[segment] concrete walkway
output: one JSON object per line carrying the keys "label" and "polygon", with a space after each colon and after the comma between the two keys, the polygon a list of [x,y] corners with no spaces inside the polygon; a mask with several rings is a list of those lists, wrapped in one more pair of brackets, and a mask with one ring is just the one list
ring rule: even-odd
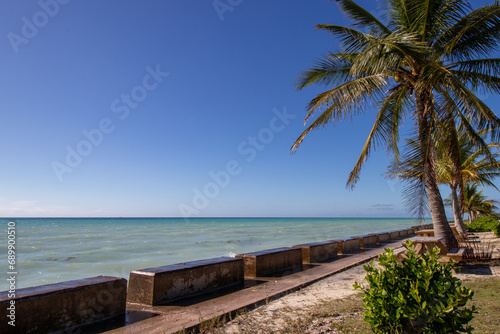
{"label": "concrete walkway", "polygon": [[[400,247],[407,238],[394,242],[377,247],[358,254],[344,256],[330,262],[314,264],[305,270],[281,277],[260,277],[255,281],[248,281],[246,287],[235,291],[227,291],[223,294],[188,299],[166,305],[149,307],[129,304],[127,310],[131,324],[104,332],[110,334],[163,333],[173,333],[194,327],[207,320],[227,314],[235,314],[238,310],[250,309],[263,304],[270,300],[297,290],[322,279],[359,265],[372,259],[384,252],[384,248],[390,247],[395,248]],[[134,317],[145,319],[135,322]]]}

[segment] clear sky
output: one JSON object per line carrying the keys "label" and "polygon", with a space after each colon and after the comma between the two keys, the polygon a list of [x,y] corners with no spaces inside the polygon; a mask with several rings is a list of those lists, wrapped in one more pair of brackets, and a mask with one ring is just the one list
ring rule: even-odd
{"label": "clear sky", "polygon": [[[0,217],[44,216],[258,216],[407,217],[401,198],[402,186],[383,177],[390,159],[382,149],[373,153],[362,172],[360,181],[354,191],[346,190],[345,183],[372,125],[375,113],[371,110],[349,122],[310,134],[296,154],[290,155],[290,147],[304,129],[305,106],[321,88],[309,88],[297,93],[293,84],[299,72],[308,68],[317,57],[339,44],[325,32],[314,30],[317,23],[350,24],[335,3],[324,0],[165,0],[106,0],[52,0],[30,1],[3,0],[0,6],[1,107],[0,136]],[[380,2],[365,0],[358,2],[378,15]],[[498,115],[499,97],[485,97]],[[487,189],[486,194],[500,200],[497,191]],[[443,187],[443,197],[449,196]]]}

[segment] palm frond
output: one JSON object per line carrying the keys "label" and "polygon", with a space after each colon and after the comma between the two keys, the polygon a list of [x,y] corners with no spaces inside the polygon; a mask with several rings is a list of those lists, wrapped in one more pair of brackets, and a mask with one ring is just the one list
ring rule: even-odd
{"label": "palm frond", "polygon": [[497,94],[500,93],[500,78],[496,76],[486,75],[484,74],[465,71],[452,71],[453,75],[464,84],[468,86],[472,91],[477,92],[493,94]]}
{"label": "palm frond", "polygon": [[[323,109],[325,110],[320,117],[329,119],[335,122],[349,118],[363,111],[363,106],[372,100],[376,100],[375,97],[383,93],[387,83],[385,79],[382,75],[372,75],[354,79],[335,88],[319,94],[313,99],[309,103],[306,108],[308,111],[304,123],[314,114],[317,109]],[[324,125],[330,122],[325,122]]]}
{"label": "palm frond", "polygon": [[462,60],[485,56],[491,53],[491,51],[498,47],[500,40],[500,4],[496,4],[480,8],[461,18],[454,26],[450,27],[435,44],[436,48],[443,54],[453,59]]}
{"label": "palm frond", "polygon": [[478,130],[491,129],[491,135],[494,141],[499,141],[500,137],[500,120],[491,109],[459,80],[454,76],[450,76],[447,81],[448,87],[447,89],[455,102],[469,121],[474,123],[477,127]]}
{"label": "palm frond", "polygon": [[366,45],[368,44],[370,40],[374,38],[374,37],[368,34],[362,32],[353,28],[335,25],[328,25],[320,24],[315,27],[320,30],[325,30],[329,32],[334,36],[339,38],[341,40],[344,47],[344,52],[349,53],[355,53],[362,49]]}
{"label": "palm frond", "polygon": [[428,49],[425,44],[418,41],[415,35],[399,33],[401,34],[392,34],[384,38],[374,39],[370,40],[365,46],[362,52],[359,53],[353,62],[351,73],[354,75],[361,75],[365,73],[383,73],[388,76],[394,75],[400,68],[409,67],[414,71],[418,62],[422,61],[422,54],[426,54]]}
{"label": "palm frond", "polygon": [[359,158],[353,169],[350,173],[346,186],[352,189],[359,179],[362,166],[370,154],[371,150],[384,142],[393,144],[387,147],[387,149],[392,150],[397,157],[399,154],[397,144],[399,139],[398,130],[401,121],[406,111],[408,95],[408,91],[402,87],[400,89],[395,91],[389,96],[385,100],[378,113],[377,118],[364,145]]}
{"label": "palm frond", "polygon": [[354,21],[354,26],[361,28],[369,28],[372,33],[380,36],[387,35],[391,33],[390,29],[387,27],[374,16],[369,12],[362,7],[357,4],[353,1],[349,0],[336,0],[336,1],[344,12]]}
{"label": "palm frond", "polygon": [[320,94],[309,103],[307,108],[309,111],[305,120],[306,121],[312,116],[317,109],[326,108],[308,128],[300,135],[291,148],[292,153],[295,152],[303,141],[306,135],[313,130],[323,127],[330,123],[335,123],[349,118],[363,111],[362,106],[369,103],[383,93],[386,82],[382,76],[378,75],[374,75],[353,80],[328,91]]}
{"label": "palm frond", "polygon": [[429,211],[423,171],[423,163],[422,154],[418,140],[414,139],[406,139],[405,149],[403,153],[403,158],[399,161],[394,160],[388,167],[388,172],[384,175],[390,179],[396,179],[405,182],[406,184],[403,190],[404,205],[409,213],[415,217],[422,218],[426,216]]}
{"label": "palm frond", "polygon": [[350,72],[352,64],[350,60],[350,54],[335,54],[331,53],[316,61],[314,66],[308,70],[300,73],[296,80],[296,86],[299,91],[307,86],[314,84],[328,86],[331,85],[336,85],[341,84],[351,79]]}
{"label": "palm frond", "polygon": [[459,72],[469,72],[491,76],[500,76],[500,58],[490,58],[488,59],[471,59],[457,62],[448,64],[446,67],[451,70],[455,70]]}
{"label": "palm frond", "polygon": [[407,32],[419,34],[421,41],[433,41],[440,32],[452,25],[464,14],[468,6],[465,1],[457,0],[436,0],[432,1],[426,0],[414,0],[410,1],[398,0],[390,0],[390,14],[392,25],[389,26],[393,29],[401,29]]}
{"label": "palm frond", "polygon": [[424,181],[419,179],[415,179],[406,186],[403,190],[403,198],[405,199],[404,204],[408,212],[414,217],[422,219],[427,216],[430,211],[427,198],[427,193]]}

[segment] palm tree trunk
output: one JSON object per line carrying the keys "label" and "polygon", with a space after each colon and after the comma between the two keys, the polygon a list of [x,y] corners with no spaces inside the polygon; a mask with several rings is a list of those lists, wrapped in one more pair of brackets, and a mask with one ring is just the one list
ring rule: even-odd
{"label": "palm tree trunk", "polygon": [[466,230],[462,217],[460,202],[458,198],[457,191],[457,187],[455,186],[450,186],[451,188],[452,202],[454,217],[455,225],[458,233],[461,234],[465,234]]}
{"label": "palm tree trunk", "polygon": [[418,134],[423,162],[423,175],[430,209],[434,227],[434,233],[436,237],[443,237],[445,247],[449,249],[456,247],[457,243],[456,239],[449,225],[446,215],[442,198],[439,191],[432,153],[433,151],[430,139],[430,135],[431,127],[429,123],[428,114],[430,107],[426,102],[430,100],[428,93],[415,91],[416,112],[418,127]]}

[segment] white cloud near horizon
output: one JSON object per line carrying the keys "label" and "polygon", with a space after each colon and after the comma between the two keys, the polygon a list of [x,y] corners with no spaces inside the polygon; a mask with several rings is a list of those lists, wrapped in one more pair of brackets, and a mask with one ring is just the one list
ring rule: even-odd
{"label": "white cloud near horizon", "polygon": [[369,210],[394,210],[395,205],[393,204],[375,204],[371,205]]}
{"label": "white cloud near horizon", "polygon": [[37,201],[29,200],[22,200],[8,201],[4,199],[0,199],[0,217],[7,217],[11,218],[20,217],[56,217],[79,216],[90,216],[98,214],[102,214],[102,210],[85,210],[85,209],[67,206],[53,206],[45,205]]}

